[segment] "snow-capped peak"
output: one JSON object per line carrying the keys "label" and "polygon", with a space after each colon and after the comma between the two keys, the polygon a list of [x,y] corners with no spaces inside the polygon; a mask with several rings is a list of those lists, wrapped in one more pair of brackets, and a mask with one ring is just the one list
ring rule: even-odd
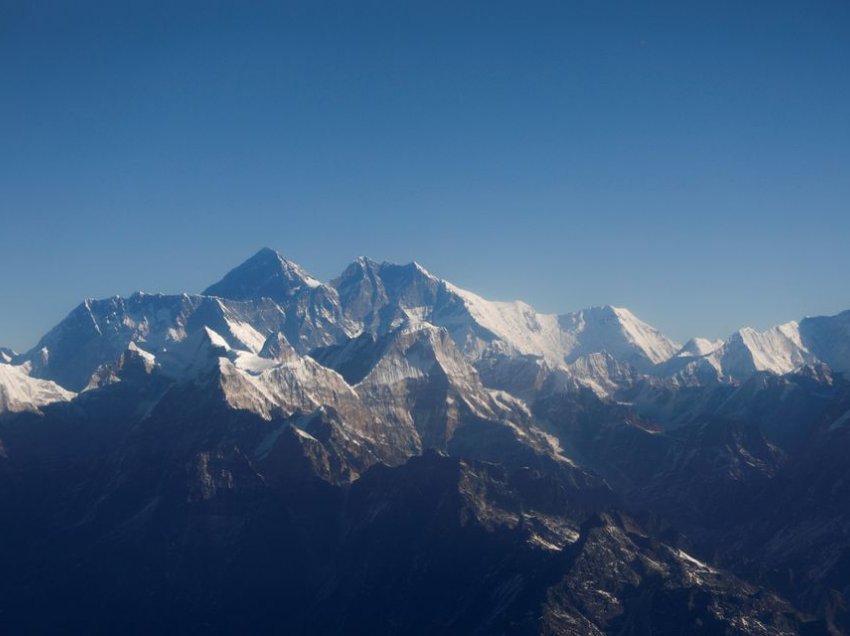
{"label": "snow-capped peak", "polygon": [[816,358],[803,344],[800,333],[799,324],[794,320],[761,332],[747,326],[736,332],[718,349],[712,354],[717,356],[724,374],[732,378],[744,378],[756,371],[766,371],[777,374],[783,374],[792,372],[807,364],[816,362]]}
{"label": "snow-capped peak", "polygon": [[203,295],[220,297],[238,300],[253,299],[264,297],[280,302],[284,301],[303,290],[318,287],[321,283],[307,273],[297,264],[284,258],[276,251],[269,248],[263,248],[249,259],[226,274],[223,279],[204,290]]}
{"label": "snow-capped peak", "polygon": [[561,327],[573,340],[573,345],[567,353],[567,361],[571,362],[581,356],[599,352],[607,352],[619,360],[632,363],[639,367],[645,368],[668,360],[680,349],[680,345],[667,338],[656,329],[639,319],[628,309],[607,305],[582,310],[560,316],[559,320]]}
{"label": "snow-capped peak", "polygon": [[28,411],[38,412],[40,408],[54,402],[68,401],[74,398],[77,394],[66,390],[51,381],[30,377],[27,372],[27,366],[15,366],[0,362],[0,413]]}
{"label": "snow-capped peak", "polygon": [[[558,319],[556,315],[539,314],[527,303],[520,301],[490,301],[450,283],[445,283],[447,290],[459,299],[469,316],[479,328],[504,343],[506,348],[521,354],[540,356],[555,364],[562,364],[566,353],[558,324]],[[456,332],[459,320],[455,319],[444,324],[452,332]]]}
{"label": "snow-capped peak", "polygon": [[690,339],[679,351],[675,357],[698,357],[707,355],[719,348],[723,344],[723,340],[712,340],[705,338],[696,337]]}
{"label": "snow-capped peak", "polygon": [[[200,339],[218,350],[248,353],[281,363],[308,355],[327,361],[359,352],[402,326],[419,324],[444,329],[464,359],[502,388],[518,367],[495,369],[499,361],[528,362],[529,381],[555,369],[586,385],[604,387],[607,394],[644,376],[702,383],[703,376],[720,381],[736,381],[759,371],[787,373],[819,361],[836,370],[850,370],[850,343],[850,320],[850,312],[833,317],[809,318],[760,332],[744,328],[722,343],[696,337],[681,347],[625,308],[606,305],[560,315],[540,313],[524,301],[492,301],[440,279],[415,261],[400,265],[359,257],[337,278],[325,285],[268,247],[254,255],[200,295],[134,294],[128,298],[86,299],[30,351],[20,357],[0,349],[0,362],[24,363],[31,376],[51,380],[68,389],[80,392],[98,369],[112,365],[128,348],[137,347],[167,375],[192,365],[181,359]],[[346,358],[343,375],[354,378],[379,361],[355,365]]]}

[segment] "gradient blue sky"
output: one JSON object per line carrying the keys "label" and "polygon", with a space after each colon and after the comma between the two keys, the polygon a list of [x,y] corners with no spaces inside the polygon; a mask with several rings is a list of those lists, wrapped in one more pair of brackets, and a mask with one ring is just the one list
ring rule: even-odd
{"label": "gradient blue sky", "polygon": [[626,306],[673,337],[724,336],[744,324],[762,328],[789,319],[850,308],[850,4],[846,0],[799,2],[305,2],[51,2],[0,0],[0,344],[25,350],[85,296],[200,290],[264,245],[275,247],[323,280],[334,276],[357,255],[402,262],[417,260],[442,277],[493,299],[521,298],[548,312],[605,303]]}

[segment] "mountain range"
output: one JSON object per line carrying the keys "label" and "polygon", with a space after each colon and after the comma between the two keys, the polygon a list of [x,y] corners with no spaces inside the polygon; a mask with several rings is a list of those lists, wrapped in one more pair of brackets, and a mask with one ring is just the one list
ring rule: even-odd
{"label": "mountain range", "polygon": [[474,634],[850,634],[850,312],[789,322],[761,332],[745,327],[721,341],[696,338],[680,345],[624,308],[604,306],[558,315],[540,313],[524,302],[492,302],[432,275],[418,263],[399,265],[359,258],[326,284],[271,249],[263,249],[199,294],[145,294],[84,301],[26,353],[0,349],[0,506],[0,624],[7,633],[58,632]]}

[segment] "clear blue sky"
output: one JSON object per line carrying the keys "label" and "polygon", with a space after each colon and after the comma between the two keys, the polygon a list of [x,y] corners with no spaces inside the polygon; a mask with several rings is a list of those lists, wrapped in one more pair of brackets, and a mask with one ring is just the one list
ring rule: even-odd
{"label": "clear blue sky", "polygon": [[416,259],[438,275],[493,299],[521,298],[548,312],[608,303],[626,306],[673,337],[723,336],[742,325],[764,328],[780,321],[850,308],[850,7],[846,0],[799,2],[338,2],[51,2],[0,0],[0,344],[25,350],[85,296],[200,290],[263,246],[275,247],[319,277],[328,280],[359,254],[403,263]]}

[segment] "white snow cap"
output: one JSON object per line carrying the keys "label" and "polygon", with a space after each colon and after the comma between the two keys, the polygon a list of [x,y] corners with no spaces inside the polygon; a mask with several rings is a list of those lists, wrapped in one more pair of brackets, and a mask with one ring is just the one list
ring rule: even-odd
{"label": "white snow cap", "polygon": [[51,381],[33,378],[28,375],[26,367],[0,363],[0,413],[28,411],[39,412],[41,407],[55,402],[68,401],[74,398],[77,394],[66,390]]}

